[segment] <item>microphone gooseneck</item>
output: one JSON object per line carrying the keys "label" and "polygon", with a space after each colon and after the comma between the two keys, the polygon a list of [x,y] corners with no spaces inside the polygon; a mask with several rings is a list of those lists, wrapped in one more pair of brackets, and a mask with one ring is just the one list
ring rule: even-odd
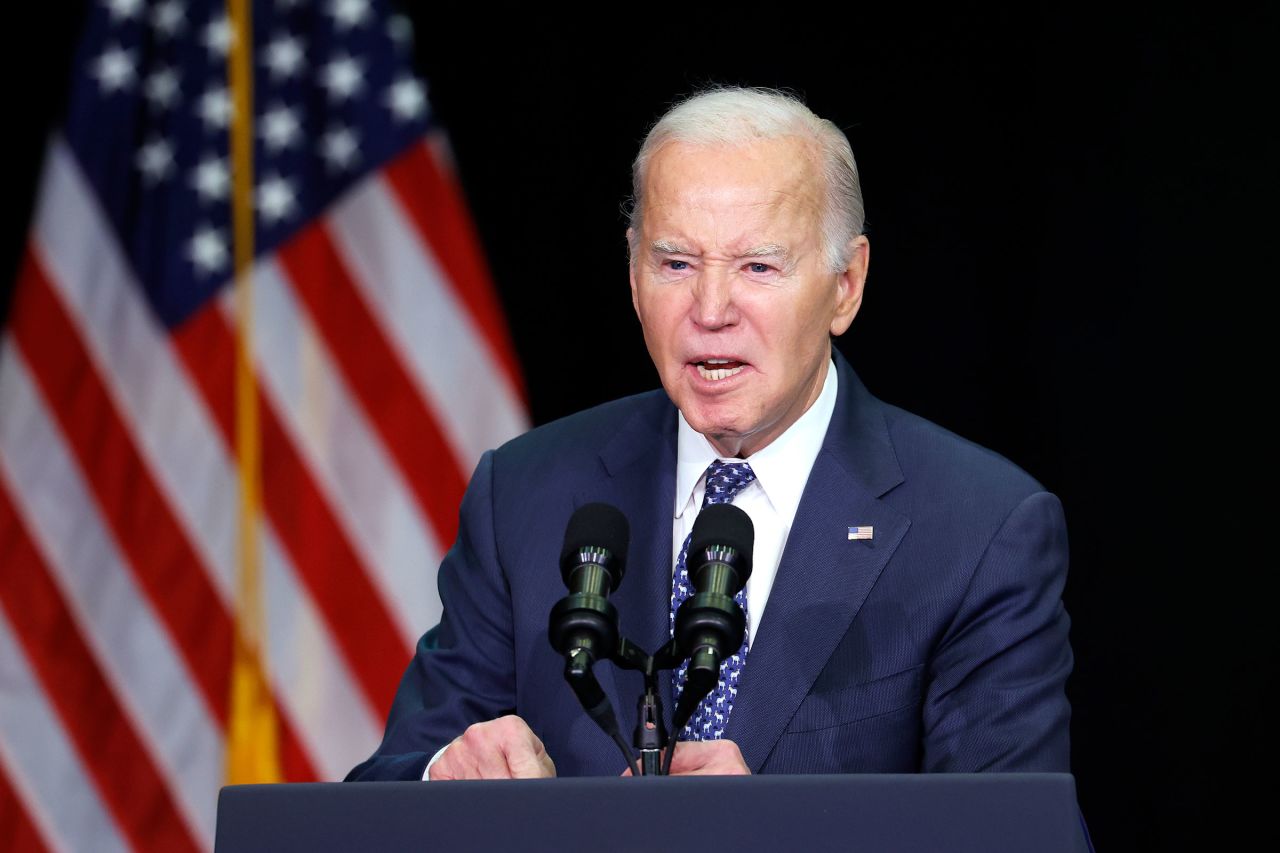
{"label": "microphone gooseneck", "polygon": [[[743,589],[751,573],[754,542],[754,528],[749,516],[740,508],[727,503],[706,506],[695,521],[686,558],[690,581],[696,592],[680,605],[675,617],[674,638],[677,658],[689,658],[685,684],[673,716],[673,729],[677,738],[703,698],[715,688],[719,680],[721,663],[741,647],[746,631],[746,615],[733,597]],[[663,772],[669,771],[676,743],[673,739],[665,757]]]}

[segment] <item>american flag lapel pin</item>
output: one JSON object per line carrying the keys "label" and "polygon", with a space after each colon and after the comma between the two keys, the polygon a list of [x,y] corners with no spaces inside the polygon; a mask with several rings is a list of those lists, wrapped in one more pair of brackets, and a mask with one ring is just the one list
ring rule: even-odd
{"label": "american flag lapel pin", "polygon": [[848,529],[848,540],[873,540],[873,526],[850,526]]}

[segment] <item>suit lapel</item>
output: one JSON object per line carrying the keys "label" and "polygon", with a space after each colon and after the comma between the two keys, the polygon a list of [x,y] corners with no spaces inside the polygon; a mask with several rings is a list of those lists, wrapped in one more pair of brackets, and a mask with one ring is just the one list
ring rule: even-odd
{"label": "suit lapel", "polygon": [[[830,427],[805,488],[763,616],[744,669],[725,736],[738,744],[751,771],[758,772],[794,713],[808,693],[910,525],[910,521],[878,498],[903,480],[880,408],[837,352],[839,392]],[[848,540],[849,526],[874,526],[873,540]]]}

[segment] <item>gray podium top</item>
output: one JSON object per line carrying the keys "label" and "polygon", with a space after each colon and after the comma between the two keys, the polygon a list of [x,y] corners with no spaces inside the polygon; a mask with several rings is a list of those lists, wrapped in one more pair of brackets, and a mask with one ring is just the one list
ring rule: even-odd
{"label": "gray podium top", "polygon": [[918,851],[1076,853],[1089,850],[1076,802],[1073,776],[1065,774],[878,774],[874,775],[639,778],[572,778],[549,780],[473,782],[387,782],[228,786],[219,795],[216,853],[251,851],[470,850],[567,851],[714,850],[755,851],[826,850],[914,853]]}

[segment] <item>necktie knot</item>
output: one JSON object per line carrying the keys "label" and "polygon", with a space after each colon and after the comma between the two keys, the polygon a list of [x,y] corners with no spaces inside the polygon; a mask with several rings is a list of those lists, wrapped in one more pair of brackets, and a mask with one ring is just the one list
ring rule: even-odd
{"label": "necktie knot", "polygon": [[711,463],[707,470],[703,506],[731,502],[738,494],[755,480],[755,473],[747,462],[727,462],[717,459]]}

